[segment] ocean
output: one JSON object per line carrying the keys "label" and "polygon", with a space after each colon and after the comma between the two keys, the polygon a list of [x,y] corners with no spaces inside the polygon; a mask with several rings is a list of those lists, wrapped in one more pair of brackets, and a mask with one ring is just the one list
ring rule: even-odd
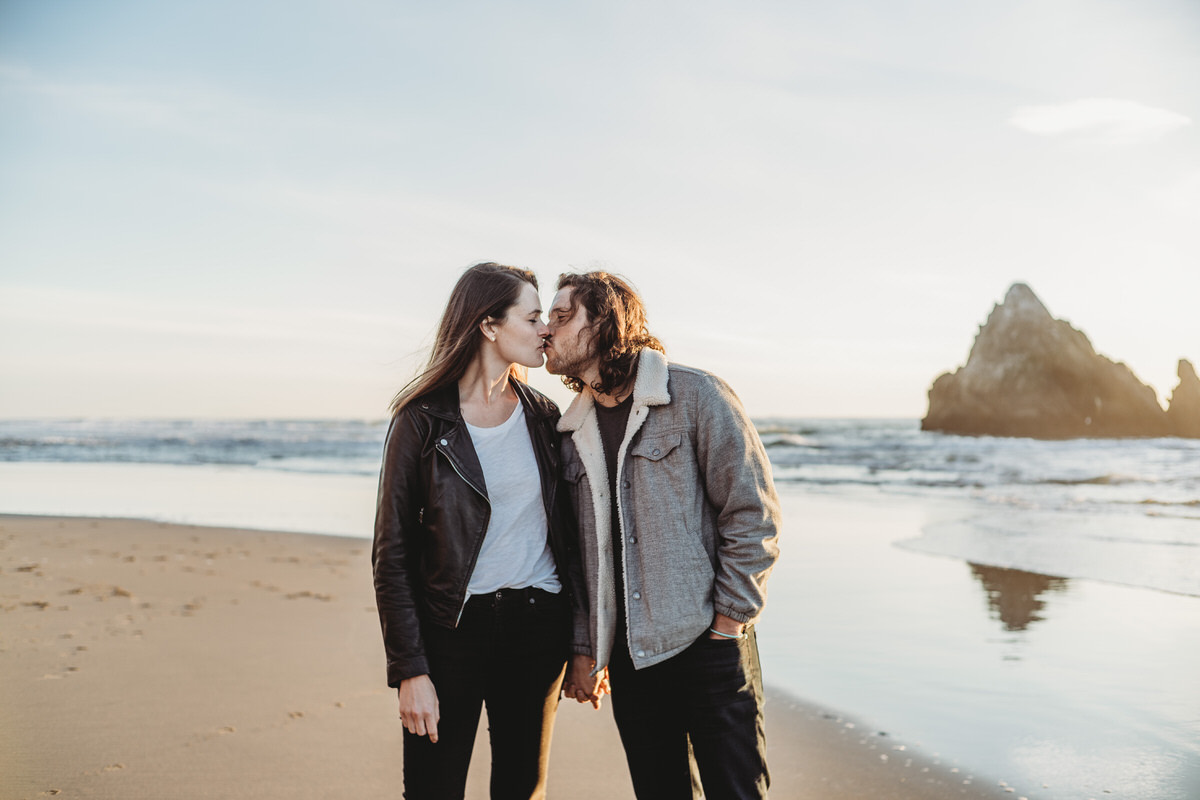
{"label": "ocean", "polygon": [[[1004,780],[1019,796],[1060,800],[1106,796],[1182,800],[1200,797],[1200,512],[1200,441],[1169,438],[1047,441],[951,436],[921,431],[916,420],[756,419],[784,505],[783,555],[770,584],[770,602],[759,627],[766,682],[846,714],[866,737],[912,744],[963,770],[964,780]],[[0,420],[0,513],[147,518],[169,522],[369,537],[386,422],[341,420]]]}
{"label": "ocean", "polygon": [[921,431],[917,421],[809,420],[762,420],[758,424],[779,484],[813,492],[839,492],[866,486],[881,493],[967,502],[972,510],[965,517],[926,527],[921,537],[902,545],[973,562],[1063,577],[1088,578],[1200,597],[1200,439],[1088,439],[1045,441],[1022,438],[964,437]]}
{"label": "ocean", "polygon": [[[1166,438],[1050,441],[953,436],[921,431],[916,420],[756,420],[781,489],[832,495],[868,489],[882,494],[968,502],[973,514],[932,527],[904,546],[976,562],[1064,577],[1077,577],[1200,596],[1200,440]],[[0,490],[0,510],[15,513],[148,517],[159,520],[370,537],[371,511],[386,425],[385,421],[325,420],[67,420],[63,421],[0,421],[0,469],[7,478]],[[167,484],[188,483],[197,489],[191,496],[151,497],[141,487],[147,474]],[[198,491],[228,486],[232,494]],[[57,473],[65,477],[66,487],[49,478]]]}

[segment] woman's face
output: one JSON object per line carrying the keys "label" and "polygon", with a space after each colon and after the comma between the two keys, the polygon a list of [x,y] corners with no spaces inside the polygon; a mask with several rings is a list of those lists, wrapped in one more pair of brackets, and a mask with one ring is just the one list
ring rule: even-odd
{"label": "woman's face", "polygon": [[525,283],[516,302],[508,308],[505,318],[494,327],[495,339],[501,357],[506,361],[532,368],[542,367],[544,355],[544,339],[550,332],[541,317],[540,301],[536,290],[531,284]]}

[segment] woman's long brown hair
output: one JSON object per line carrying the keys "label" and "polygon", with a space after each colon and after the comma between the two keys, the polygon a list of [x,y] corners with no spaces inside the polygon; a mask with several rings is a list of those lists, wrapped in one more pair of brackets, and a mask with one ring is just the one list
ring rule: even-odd
{"label": "woman's long brown hair", "polygon": [[[479,324],[487,318],[503,320],[509,307],[516,303],[524,284],[539,288],[533,271],[487,262],[474,265],[464,272],[452,291],[439,325],[429,360],[421,372],[396,394],[391,404],[392,415],[398,414],[412,400],[459,380],[478,353],[483,335]],[[527,373],[523,366],[515,364],[510,369],[510,377],[524,381]]]}

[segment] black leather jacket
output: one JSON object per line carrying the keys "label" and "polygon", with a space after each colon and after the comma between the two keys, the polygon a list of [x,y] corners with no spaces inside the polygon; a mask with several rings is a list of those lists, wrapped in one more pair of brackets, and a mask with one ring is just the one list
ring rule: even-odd
{"label": "black leather jacket", "polygon": [[[389,686],[398,687],[402,680],[429,672],[421,629],[424,624],[455,628],[467,598],[467,589],[491,514],[482,468],[459,409],[458,387],[453,384],[411,401],[389,424],[380,479],[372,560],[377,603],[384,638]],[[551,400],[525,384],[511,380],[524,410],[540,474],[551,547],[563,586],[576,604],[580,566],[570,497],[561,480],[557,407]]]}

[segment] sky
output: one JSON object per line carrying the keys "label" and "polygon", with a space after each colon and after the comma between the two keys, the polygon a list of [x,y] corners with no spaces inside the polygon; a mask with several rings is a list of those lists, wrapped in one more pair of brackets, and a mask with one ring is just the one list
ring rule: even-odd
{"label": "sky", "polygon": [[[213,0],[190,4],[130,0],[0,0],[0,417],[384,417],[391,397],[419,366],[454,280],[473,262],[498,261],[536,270],[547,308],[558,273],[600,268],[628,277],[646,300],[651,325],[672,358],[724,376],[756,417],[921,417],[932,380],[964,363],[979,326],[1016,280],[1028,283],[1052,312],[1085,332],[1101,354],[1126,363],[1166,401],[1180,357],[1200,361],[1200,5],[1191,0],[929,0],[913,2],[466,2]],[[539,370],[530,381],[565,404],[572,395]]]}

